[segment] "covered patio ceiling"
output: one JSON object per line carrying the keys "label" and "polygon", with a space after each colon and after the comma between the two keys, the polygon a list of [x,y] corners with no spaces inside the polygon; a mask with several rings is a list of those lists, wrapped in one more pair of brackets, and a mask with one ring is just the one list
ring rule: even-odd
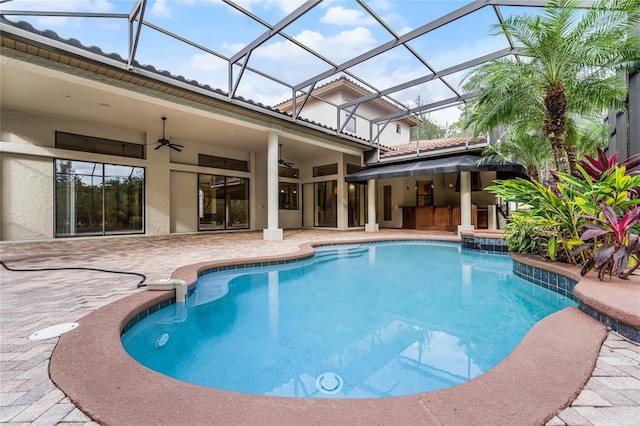
{"label": "covered patio ceiling", "polygon": [[[83,46],[97,45],[103,52],[116,52],[126,61],[126,70],[135,71],[145,62],[160,70],[168,70],[171,75],[182,73],[187,78],[223,91],[230,103],[241,104],[248,99],[271,107],[290,98],[294,100],[292,121],[304,122],[304,105],[316,88],[343,75],[365,88],[371,94],[339,104],[320,98],[338,109],[337,136],[343,136],[341,122],[345,122],[365,103],[380,99],[397,107],[399,113],[375,116],[371,121],[372,146],[376,134],[391,121],[458,107],[473,97],[474,93],[464,93],[461,82],[465,74],[473,67],[487,60],[507,56],[517,57],[518,51],[512,40],[503,36],[491,37],[492,26],[498,25],[508,16],[523,13],[539,13],[547,0],[492,0],[423,2],[429,4],[424,15],[416,19],[415,2],[360,0],[352,2],[337,2],[280,0],[281,15],[267,14],[251,1],[225,0],[214,2],[216,13],[207,16],[207,29],[189,24],[190,2],[174,2],[176,16],[165,20],[155,11],[158,6],[166,5],[166,1],[124,0],[109,3],[112,10],[102,12],[99,7],[76,10],[68,7],[69,2],[34,2],[26,0],[6,0],[1,3],[0,16],[13,22],[22,19],[41,29],[45,25],[57,32],[57,36],[68,39],[77,38]],[[353,32],[341,31],[342,44],[320,43],[318,39],[340,41],[331,26],[323,24],[332,11],[347,19],[354,16]],[[80,32],[81,25],[59,25],[62,19],[89,21],[99,30]],[[370,36],[370,43],[351,48],[356,32],[364,27]],[[233,34],[217,34],[215,28],[232,18],[236,29]],[[398,64],[397,72],[380,74],[376,72],[384,64]],[[199,60],[208,64],[197,69],[183,66],[186,59]],[[465,49],[460,49],[460,36],[466,37]],[[113,30],[100,30],[108,20]],[[593,5],[593,0],[583,0],[581,6]],[[456,55],[441,55],[443,51],[458,51]],[[451,40],[450,45],[443,45],[443,35]],[[399,22],[411,22],[415,25],[401,27]],[[415,101],[418,95],[423,100],[419,106]],[[233,40],[233,44],[222,42],[228,39]]]}

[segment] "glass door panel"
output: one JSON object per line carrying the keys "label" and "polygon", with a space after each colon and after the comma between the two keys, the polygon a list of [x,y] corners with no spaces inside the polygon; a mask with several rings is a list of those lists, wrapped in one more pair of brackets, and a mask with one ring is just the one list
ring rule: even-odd
{"label": "glass door panel", "polygon": [[348,227],[360,227],[365,225],[366,221],[366,207],[367,203],[366,198],[366,185],[352,183],[348,185]]}
{"label": "glass door panel", "polygon": [[337,180],[320,182],[314,184],[314,193],[316,210],[315,221],[314,225],[318,227],[337,227]]}

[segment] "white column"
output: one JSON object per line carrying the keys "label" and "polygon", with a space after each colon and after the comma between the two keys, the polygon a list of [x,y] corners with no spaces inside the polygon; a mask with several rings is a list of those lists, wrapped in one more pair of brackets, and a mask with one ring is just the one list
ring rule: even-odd
{"label": "white column", "polygon": [[460,174],[460,193],[461,215],[461,225],[458,226],[458,232],[475,229],[471,223],[471,172],[463,171]]}
{"label": "white column", "polygon": [[366,232],[379,232],[379,225],[376,221],[376,181],[373,179],[367,181],[367,190],[368,212],[368,219],[365,228]]}
{"label": "white column", "polygon": [[283,230],[278,228],[278,147],[278,135],[276,131],[270,130],[268,134],[267,163],[267,229],[263,229],[263,240],[274,241],[283,240]]}
{"label": "white column", "polygon": [[493,205],[489,205],[487,206],[488,210],[488,229],[490,230],[494,230],[496,229],[497,217],[497,213],[496,206],[494,203]]}

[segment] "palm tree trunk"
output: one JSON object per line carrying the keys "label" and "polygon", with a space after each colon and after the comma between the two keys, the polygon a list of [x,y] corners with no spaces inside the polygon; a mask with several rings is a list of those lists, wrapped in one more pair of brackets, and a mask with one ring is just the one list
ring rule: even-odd
{"label": "palm tree trunk", "polygon": [[580,177],[581,175],[577,168],[577,157],[576,146],[567,144],[566,146],[566,150],[569,164],[570,172],[573,176],[575,176]]}
{"label": "palm tree trunk", "polygon": [[537,166],[530,164],[532,165],[527,165],[526,170],[527,170],[527,174],[530,179],[534,179],[540,182],[540,178]]}
{"label": "palm tree trunk", "polygon": [[565,143],[565,114],[567,102],[566,95],[563,87],[559,84],[553,84],[547,88],[545,96],[544,103],[548,114],[543,126],[543,136],[550,140],[552,149],[557,170],[566,173],[570,173],[570,166]]}

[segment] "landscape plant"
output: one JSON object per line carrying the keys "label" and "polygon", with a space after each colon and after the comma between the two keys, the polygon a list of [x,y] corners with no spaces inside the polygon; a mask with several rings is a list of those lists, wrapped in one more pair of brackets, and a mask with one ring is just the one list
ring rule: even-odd
{"label": "landscape plant", "polygon": [[[501,198],[522,203],[528,208],[512,217],[515,224],[505,229],[505,236],[510,250],[521,252],[537,247],[541,253],[546,245],[545,255],[552,259],[581,265],[583,275],[596,267],[600,279],[604,279],[607,274],[625,278],[639,267],[640,255],[640,243],[638,239],[640,228],[640,199],[638,195],[640,188],[640,174],[637,169],[640,164],[640,153],[621,163],[617,162],[617,153],[609,157],[599,148],[597,158],[588,157],[577,165],[580,176],[559,172],[553,172],[554,180],[553,184],[543,185],[535,180],[529,181],[525,179],[498,180],[488,189]],[[531,224],[539,224],[539,229],[530,229],[543,241],[528,245],[522,245],[522,230],[527,221]]]}

